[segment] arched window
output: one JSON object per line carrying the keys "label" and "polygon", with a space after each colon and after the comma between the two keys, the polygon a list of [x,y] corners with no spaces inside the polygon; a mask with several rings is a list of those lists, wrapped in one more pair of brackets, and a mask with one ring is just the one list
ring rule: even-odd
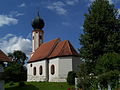
{"label": "arched window", "polygon": [[33,75],[36,75],[36,67],[34,67],[33,70]]}
{"label": "arched window", "polygon": [[32,64],[30,64],[30,67],[32,67]]}
{"label": "arched window", "polygon": [[43,71],[43,69],[41,65],[39,68],[39,74],[42,75]]}
{"label": "arched window", "polygon": [[33,38],[34,40],[34,35]]}
{"label": "arched window", "polygon": [[51,65],[51,74],[54,75],[55,73],[55,66],[53,65]]}

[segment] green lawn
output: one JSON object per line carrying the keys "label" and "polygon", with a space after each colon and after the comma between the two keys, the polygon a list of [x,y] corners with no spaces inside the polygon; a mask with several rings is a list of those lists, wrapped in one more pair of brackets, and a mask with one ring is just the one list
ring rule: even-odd
{"label": "green lawn", "polygon": [[19,83],[15,83],[11,85],[9,83],[5,84],[5,90],[67,90],[69,88],[74,88],[74,86],[71,86],[66,83],[62,83],[52,82],[25,82],[26,85],[21,87],[17,84]]}

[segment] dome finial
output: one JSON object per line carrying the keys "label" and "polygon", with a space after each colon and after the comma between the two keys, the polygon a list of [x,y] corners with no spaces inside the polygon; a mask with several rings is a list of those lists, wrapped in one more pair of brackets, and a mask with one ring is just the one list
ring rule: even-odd
{"label": "dome finial", "polygon": [[37,14],[39,14],[33,19],[32,23],[32,27],[35,29],[42,29],[44,26],[44,22],[42,18],[40,18],[39,11],[40,10],[37,10]]}
{"label": "dome finial", "polygon": [[40,18],[40,13],[39,15],[40,11],[39,13],[39,8],[37,8],[37,14]]}

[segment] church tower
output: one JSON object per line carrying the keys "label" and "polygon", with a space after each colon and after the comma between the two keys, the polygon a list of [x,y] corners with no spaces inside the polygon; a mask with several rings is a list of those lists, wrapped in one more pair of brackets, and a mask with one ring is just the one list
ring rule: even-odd
{"label": "church tower", "polygon": [[38,15],[34,18],[32,22],[32,26],[34,30],[32,32],[32,53],[36,52],[35,51],[43,42],[44,31],[41,29],[43,28],[45,24],[42,18],[40,16],[38,11]]}

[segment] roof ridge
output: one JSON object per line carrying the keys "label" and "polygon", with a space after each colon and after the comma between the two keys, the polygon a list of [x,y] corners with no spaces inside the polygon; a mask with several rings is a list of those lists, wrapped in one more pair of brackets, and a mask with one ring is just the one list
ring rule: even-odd
{"label": "roof ridge", "polygon": [[67,41],[69,46],[68,47],[69,50],[72,54],[71,46],[69,42],[70,41]]}
{"label": "roof ridge", "polygon": [[42,43],[45,44],[54,40],[57,41],[55,40],[60,40],[60,38],[57,38],[52,40]]}
{"label": "roof ridge", "polygon": [[78,54],[78,53],[75,49],[68,40],[69,48],[70,52],[73,53],[74,53],[74,52]]}
{"label": "roof ridge", "polygon": [[61,50],[58,55],[61,55],[64,49],[62,48],[64,48],[67,41],[67,40],[62,41],[64,42],[64,44],[61,49]]}
{"label": "roof ridge", "polygon": [[[50,41],[42,43],[36,50],[35,50],[36,52],[38,48],[39,49],[40,46],[50,42],[53,41],[53,40],[50,40]],[[61,38],[58,38],[54,39],[54,40],[59,41],[60,39]]]}
{"label": "roof ridge", "polygon": [[48,54],[45,58],[49,57],[54,50],[57,45],[60,41],[60,38],[57,38],[56,41],[55,41],[53,46]]}

